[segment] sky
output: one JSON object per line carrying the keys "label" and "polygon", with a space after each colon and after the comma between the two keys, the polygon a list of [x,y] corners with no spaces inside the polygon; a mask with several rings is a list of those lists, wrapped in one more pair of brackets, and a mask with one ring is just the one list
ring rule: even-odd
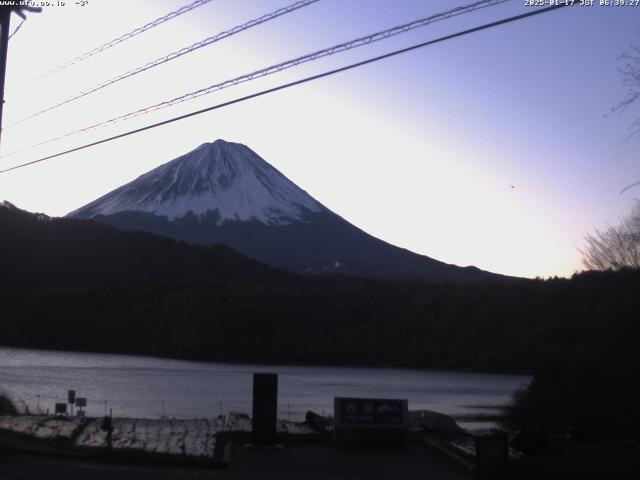
{"label": "sky", "polygon": [[[579,250],[585,234],[619,221],[640,197],[640,187],[619,193],[626,185],[640,179],[639,139],[628,139],[631,122],[640,114],[640,104],[620,113],[608,114],[625,96],[619,56],[640,41],[640,6],[598,6],[577,5],[447,41],[375,63],[34,165],[0,174],[0,198],[27,210],[60,217],[142,174],[205,143],[219,138],[247,145],[320,202],[356,226],[385,241],[446,262],[524,277],[568,276],[582,269]],[[315,61],[86,134],[13,154],[26,146],[298,56],[473,2],[453,0],[322,0],[198,50],[17,125],[11,124],[99,83],[203,39],[290,4],[295,0],[214,0],[41,81],[31,79],[72,58],[192,2],[188,0],[68,0],[29,17],[9,42],[0,169],[348,64],[532,9],[522,0],[514,0],[422,27],[392,38]],[[21,21],[13,15],[11,32]]]}

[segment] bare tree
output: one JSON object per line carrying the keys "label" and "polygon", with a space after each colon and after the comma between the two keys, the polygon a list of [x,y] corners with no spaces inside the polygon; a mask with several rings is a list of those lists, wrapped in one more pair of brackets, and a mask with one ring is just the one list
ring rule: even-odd
{"label": "bare tree", "polygon": [[[627,52],[621,55],[618,60],[623,63],[619,70],[622,75],[623,79],[622,83],[627,89],[625,96],[622,101],[612,108],[610,114],[617,112],[621,113],[627,110],[631,106],[640,102],[640,48],[636,45],[631,44]],[[630,126],[631,132],[628,137],[629,139],[640,135],[640,117],[636,117]],[[624,187],[620,193],[623,193],[633,187],[640,185],[640,180]]]}
{"label": "bare tree", "polygon": [[[623,64],[619,70],[623,77],[623,84],[627,89],[625,97],[619,104],[612,108],[611,113],[616,112],[622,112],[635,103],[640,100],[640,47],[632,44],[627,52],[620,56],[619,59]],[[636,119],[630,127],[635,134],[640,132],[640,119]]]}
{"label": "bare tree", "polygon": [[625,268],[640,268],[640,202],[637,202],[632,210],[631,214],[627,217],[617,226],[609,226],[604,230],[597,230],[592,234],[586,234],[585,239],[586,245],[584,249],[580,249],[585,267],[592,270],[619,270]]}

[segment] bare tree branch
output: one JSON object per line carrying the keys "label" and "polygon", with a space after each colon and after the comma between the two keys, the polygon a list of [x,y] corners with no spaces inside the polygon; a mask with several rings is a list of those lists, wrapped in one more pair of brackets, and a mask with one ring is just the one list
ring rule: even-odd
{"label": "bare tree branch", "polygon": [[[618,60],[623,63],[619,70],[623,78],[622,83],[627,89],[626,93],[622,101],[612,108],[605,116],[609,116],[615,113],[621,114],[633,105],[640,103],[640,47],[631,43],[626,52],[618,57]],[[630,133],[626,138],[625,142],[640,136],[640,118],[636,118],[629,127]],[[640,185],[640,180],[624,187],[619,193],[622,194],[634,187]],[[637,31],[640,35],[640,30]]]}
{"label": "bare tree branch", "polygon": [[638,181],[628,185],[621,190],[620,193],[621,194],[625,193],[628,190],[636,186],[640,185],[640,180]]}
{"label": "bare tree branch", "polygon": [[618,226],[608,226],[603,230],[597,230],[592,234],[587,234],[585,238],[586,246],[579,250],[583,257],[582,261],[586,268],[593,270],[619,270],[625,268],[640,268],[640,202],[637,202],[630,215],[623,220]]}

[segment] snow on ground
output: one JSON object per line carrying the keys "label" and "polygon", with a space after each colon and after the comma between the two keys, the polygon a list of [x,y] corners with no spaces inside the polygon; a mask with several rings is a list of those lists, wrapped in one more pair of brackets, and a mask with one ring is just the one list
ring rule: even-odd
{"label": "snow on ground", "polygon": [[277,420],[277,430],[279,433],[300,434],[317,434],[317,431],[313,429],[308,425],[304,423],[299,422],[295,422],[283,420]]}
{"label": "snow on ground", "polygon": [[[229,412],[223,417],[223,421],[220,429],[221,431],[244,432],[252,432],[252,420],[248,415],[243,413]],[[301,422],[296,422],[285,420],[277,420],[276,429],[278,433],[301,434],[316,434],[318,432],[305,423]]]}
{"label": "snow on ground", "polygon": [[[215,435],[219,427],[217,420],[199,419],[142,419],[114,418],[113,423],[112,445],[114,449],[138,449],[153,453],[198,456],[212,456],[215,445]],[[102,419],[98,419],[91,422],[78,437],[75,442],[76,447],[106,447],[106,433],[101,430]]]}
{"label": "snow on ground", "polygon": [[252,432],[252,423],[251,419],[248,415],[243,413],[229,412],[223,417],[222,421],[221,430],[231,432]]}
{"label": "snow on ground", "polygon": [[463,452],[469,456],[474,457],[476,453],[475,442],[471,439],[460,439],[454,440],[449,442],[450,445],[456,449]]}
{"label": "snow on ground", "polygon": [[18,433],[28,434],[37,438],[46,439],[70,439],[74,437],[76,433],[83,425],[84,419],[77,417],[72,418],[68,417],[56,417],[37,415],[22,415],[20,416],[0,416],[0,429]]}
{"label": "snow on ground", "polygon": [[[458,450],[461,451],[470,456],[475,457],[476,453],[476,448],[474,439],[471,437],[461,437],[455,440],[449,441],[449,445]],[[508,454],[510,459],[514,459],[518,458],[521,454],[520,452],[508,446]]]}
{"label": "snow on ground", "polygon": [[[251,418],[245,414],[232,412],[214,419],[149,419],[113,418],[112,448],[116,450],[127,450],[134,449],[152,453],[205,457],[213,455],[216,442],[216,433],[220,431],[237,432],[252,432]],[[43,439],[69,439],[76,447],[97,448],[105,448],[107,444],[107,434],[101,428],[103,418],[94,419],[71,417],[60,418],[47,416],[23,415],[21,416],[0,416],[0,429],[24,434]],[[302,434],[312,434],[317,433],[304,423],[278,420],[277,429],[279,433]]]}

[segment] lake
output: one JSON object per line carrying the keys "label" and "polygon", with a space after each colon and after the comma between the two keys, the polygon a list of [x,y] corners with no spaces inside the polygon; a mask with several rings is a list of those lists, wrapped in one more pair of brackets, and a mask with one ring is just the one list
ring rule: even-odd
{"label": "lake", "polygon": [[[99,416],[112,409],[114,416],[150,418],[162,417],[193,418],[211,417],[230,411],[251,413],[252,373],[270,372],[279,374],[279,418],[295,420],[303,419],[307,410],[332,414],[334,396],[357,397],[408,398],[410,410],[429,409],[459,417],[495,413],[495,408],[507,404],[516,390],[526,387],[531,380],[530,376],[402,369],[209,363],[126,355],[68,352],[20,349],[0,347],[0,391],[6,392],[21,406],[27,406],[31,412],[53,410],[55,402],[66,402],[68,389],[76,390],[76,396],[87,398],[86,415]],[[460,425],[477,428],[489,426],[462,421]]]}

